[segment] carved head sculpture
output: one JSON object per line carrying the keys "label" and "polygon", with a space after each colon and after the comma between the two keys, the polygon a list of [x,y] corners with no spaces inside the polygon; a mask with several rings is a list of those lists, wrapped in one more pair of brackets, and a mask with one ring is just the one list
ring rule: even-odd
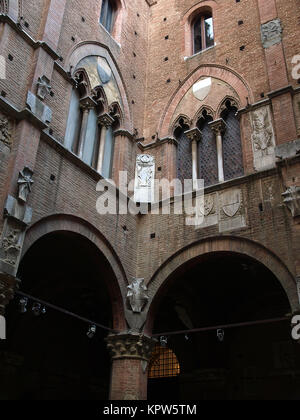
{"label": "carved head sculpture", "polygon": [[144,283],[144,279],[140,278],[132,278],[131,283],[128,287],[127,299],[129,304],[131,308],[134,313],[141,313],[146,303],[148,302],[149,298],[146,292],[147,288],[145,284]]}

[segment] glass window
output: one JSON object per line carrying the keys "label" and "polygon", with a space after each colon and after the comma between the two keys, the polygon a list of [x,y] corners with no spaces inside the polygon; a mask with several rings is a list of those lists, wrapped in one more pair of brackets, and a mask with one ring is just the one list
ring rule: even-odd
{"label": "glass window", "polygon": [[110,0],[103,0],[102,6],[100,19],[100,23],[105,27],[107,31],[111,33],[113,24],[114,7],[112,1]]}
{"label": "glass window", "polygon": [[198,16],[193,25],[194,50],[194,54],[213,46],[214,44],[214,38],[213,19],[211,15],[202,15]]}

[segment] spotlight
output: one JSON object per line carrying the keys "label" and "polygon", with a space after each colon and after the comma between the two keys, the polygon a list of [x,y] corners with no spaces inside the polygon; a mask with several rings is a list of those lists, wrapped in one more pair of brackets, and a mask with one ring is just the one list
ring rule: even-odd
{"label": "spotlight", "polygon": [[188,341],[189,339],[189,337],[187,333],[185,336],[185,340]]}
{"label": "spotlight", "polygon": [[33,303],[32,310],[32,311],[35,316],[40,316],[42,311],[42,307],[40,303],[35,303],[37,302]]}
{"label": "spotlight", "polygon": [[96,332],[96,325],[91,325],[90,324],[89,329],[87,333],[88,338],[92,339],[94,336]]}
{"label": "spotlight", "polygon": [[217,337],[220,342],[223,342],[224,340],[225,335],[225,331],[222,329],[218,329],[217,332]]}
{"label": "spotlight", "polygon": [[20,297],[19,304],[19,309],[20,313],[26,313],[27,311],[28,298],[24,297],[22,297],[21,299]]}
{"label": "spotlight", "polygon": [[162,347],[166,347],[168,342],[168,338],[165,336],[161,336],[160,339],[160,343]]}

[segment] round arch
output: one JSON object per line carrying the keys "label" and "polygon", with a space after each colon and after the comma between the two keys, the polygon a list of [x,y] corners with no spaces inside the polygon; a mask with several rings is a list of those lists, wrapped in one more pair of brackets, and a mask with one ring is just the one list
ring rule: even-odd
{"label": "round arch", "polygon": [[214,253],[229,253],[242,255],[250,258],[258,262],[271,271],[278,280],[283,288],[288,298],[291,308],[293,312],[299,311],[300,306],[295,278],[287,267],[276,254],[266,248],[258,243],[248,239],[230,236],[214,237],[197,242],[189,246],[178,252],[171,257],[157,270],[148,283],[148,287],[150,298],[148,305],[148,313],[147,322],[145,326],[145,331],[147,334],[151,333],[152,326],[152,322],[155,316],[159,299],[163,293],[164,286],[175,272],[187,264]]}
{"label": "round arch", "polygon": [[169,132],[171,125],[172,118],[177,107],[184,96],[189,90],[201,77],[206,76],[221,80],[230,85],[237,93],[240,99],[241,105],[242,107],[246,107],[247,101],[254,102],[254,97],[251,88],[242,77],[242,76],[232,69],[226,66],[210,64],[206,64],[198,67],[184,80],[180,88],[179,88],[174,92],[161,117],[159,124],[158,130],[160,138],[168,137],[171,133]]}
{"label": "round arch", "polygon": [[40,220],[30,227],[26,234],[21,258],[23,258],[28,250],[40,239],[46,235],[57,232],[69,232],[77,234],[83,237],[95,245],[98,250],[102,253],[108,262],[114,274],[116,281],[108,285],[108,288],[111,298],[113,321],[114,328],[118,330],[124,330],[126,326],[124,311],[123,297],[126,295],[126,290],[128,283],[125,272],[119,259],[112,247],[104,236],[91,225],[87,222],[77,217],[69,215],[60,214],[47,217]]}

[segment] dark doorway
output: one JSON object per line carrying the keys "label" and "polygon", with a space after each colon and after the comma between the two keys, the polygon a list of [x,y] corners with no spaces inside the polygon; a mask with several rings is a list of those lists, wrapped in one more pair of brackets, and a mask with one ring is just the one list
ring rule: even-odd
{"label": "dark doorway", "polygon": [[[29,400],[87,400],[94,399],[101,400],[108,399],[110,372],[110,361],[104,340],[107,332],[98,328],[95,336],[91,339],[87,338],[88,324],[52,309],[47,309],[46,315],[34,316],[29,303],[26,313],[20,314],[19,299],[15,298],[8,307],[7,316],[7,340],[0,343],[0,374],[1,378],[0,389],[0,399]],[[106,259],[91,242],[76,234],[63,232],[59,232],[45,236],[33,245],[22,260],[18,275],[21,280],[20,290],[38,298],[108,327],[112,326],[111,305],[106,283],[114,280],[113,273]]]}
{"label": "dark doorway", "polygon": [[[291,339],[290,317],[286,321],[270,324],[250,326],[224,330],[224,340],[220,341],[216,330],[186,335],[169,335],[167,345],[175,354],[180,364],[180,374],[174,377],[149,379],[148,395],[150,400],[172,399],[187,400],[257,400],[300,399],[300,359],[299,346]],[[287,297],[281,285],[271,272],[262,265],[243,256],[218,253],[201,260],[192,262],[178,271],[169,282],[169,287],[165,289],[164,297],[161,301],[154,325],[154,334],[166,332],[271,319],[285,317],[291,311]]]}

